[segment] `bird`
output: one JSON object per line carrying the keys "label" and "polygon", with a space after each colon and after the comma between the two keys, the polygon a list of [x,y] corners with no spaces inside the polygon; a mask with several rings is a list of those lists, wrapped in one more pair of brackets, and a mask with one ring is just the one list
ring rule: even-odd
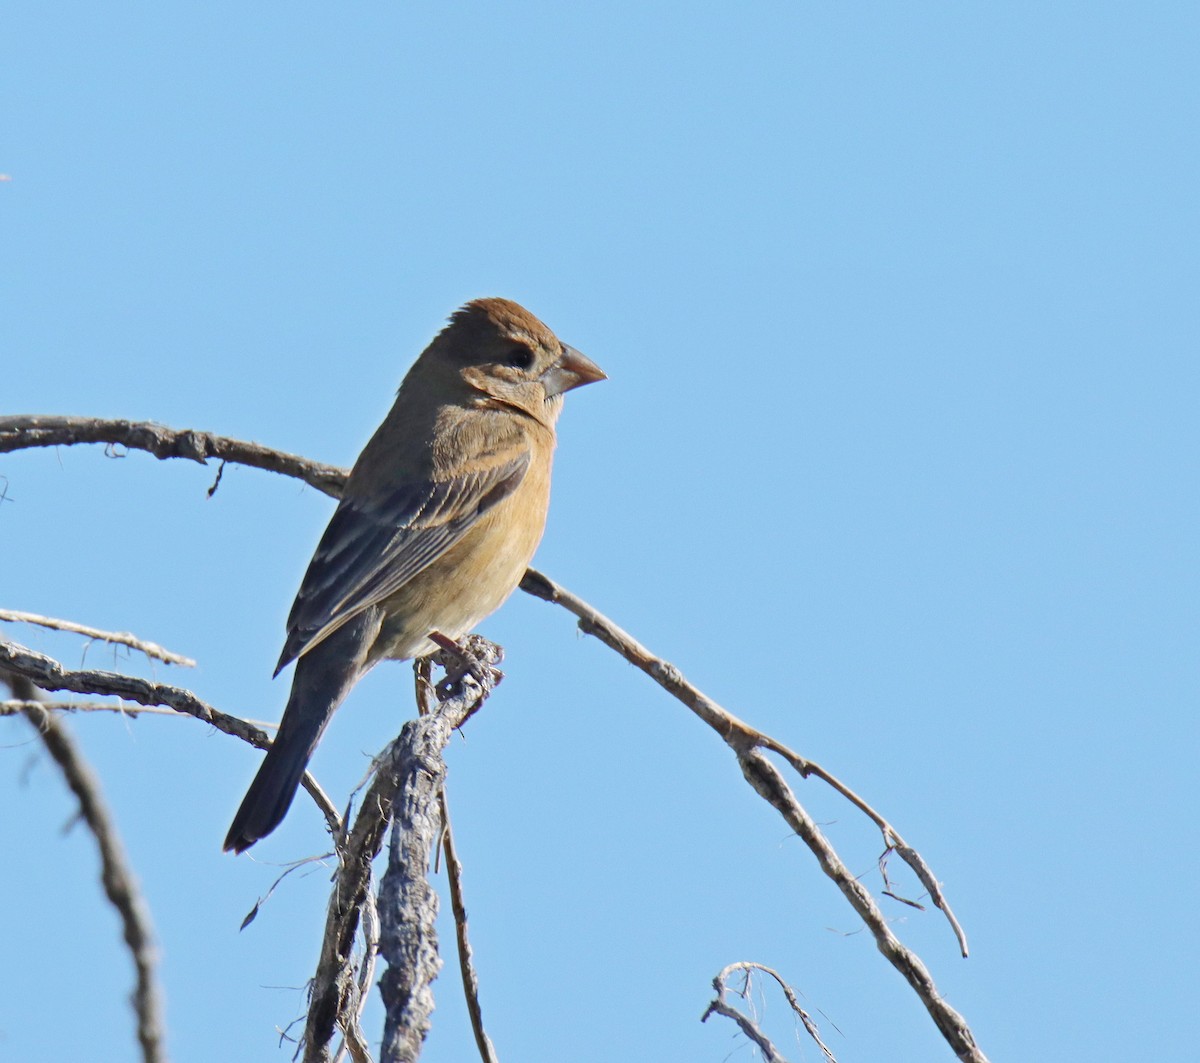
{"label": "bird", "polygon": [[482,298],[460,307],[405,374],[392,408],[354,463],[337,507],[314,553],[288,617],[284,644],[275,675],[296,661],[289,698],[275,737],[231,824],[223,849],[240,853],[275,830],[284,819],[325,727],[357,681],[381,660],[423,658],[446,640],[458,640],[503,604],[520,582],[544,533],[557,424],[566,391],[608,378],[594,362],[562,341],[540,320],[517,303],[501,298]]}

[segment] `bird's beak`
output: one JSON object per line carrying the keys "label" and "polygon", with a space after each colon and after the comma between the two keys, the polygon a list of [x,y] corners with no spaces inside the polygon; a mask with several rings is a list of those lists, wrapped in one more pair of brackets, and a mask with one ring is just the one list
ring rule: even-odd
{"label": "bird's beak", "polygon": [[541,377],[547,397],[559,395],[576,387],[606,379],[606,374],[593,362],[577,350],[564,344],[563,354]]}

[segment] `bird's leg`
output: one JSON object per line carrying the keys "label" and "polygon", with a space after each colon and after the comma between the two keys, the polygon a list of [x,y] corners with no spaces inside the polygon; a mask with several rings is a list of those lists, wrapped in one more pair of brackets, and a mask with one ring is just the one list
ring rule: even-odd
{"label": "bird's leg", "polygon": [[414,670],[415,692],[419,716],[427,716],[431,712],[435,693],[434,685],[432,681],[432,670],[434,661],[432,656],[420,657],[414,661]]}
{"label": "bird's leg", "polygon": [[446,670],[446,675],[436,686],[437,697],[441,700],[461,694],[462,679],[469,674],[486,692],[503,680],[505,674],[492,664],[503,658],[502,648],[477,636],[469,636],[461,643],[434,630],[428,637],[443,651],[435,656]]}

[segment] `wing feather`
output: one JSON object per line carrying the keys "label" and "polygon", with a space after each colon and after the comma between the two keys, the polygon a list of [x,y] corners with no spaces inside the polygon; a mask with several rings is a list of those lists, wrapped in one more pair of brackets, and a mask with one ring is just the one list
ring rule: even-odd
{"label": "wing feather", "polygon": [[354,616],[387,598],[462,539],[482,515],[511,494],[522,481],[530,464],[530,452],[523,451],[505,461],[447,480],[400,484],[382,498],[342,498],[314,554],[288,619],[286,642],[276,673]]}

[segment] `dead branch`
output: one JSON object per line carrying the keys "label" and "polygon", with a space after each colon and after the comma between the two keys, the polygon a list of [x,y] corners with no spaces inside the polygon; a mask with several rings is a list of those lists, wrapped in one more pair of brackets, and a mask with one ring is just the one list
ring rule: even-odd
{"label": "dead branch", "polygon": [[27,701],[12,699],[0,701],[0,717],[20,714],[33,707],[58,714],[66,714],[78,712],[112,712],[132,718],[142,715],[160,715],[178,717],[178,713],[166,708],[128,705],[118,701],[114,702],[84,701]]}
{"label": "dead branch", "polygon": [[[796,800],[779,773],[760,751],[765,749],[784,758],[803,777],[816,775],[854,804],[877,825],[884,835],[885,852],[896,851],[912,868],[954,930],[964,957],[967,953],[966,939],[931,869],[884,818],[837,778],[725,710],[687,681],[673,664],[656,656],[587,603],[531,567],[522,581],[521,590],[564,607],[577,617],[579,629],[594,636],[643,671],[715,730],[734,752],[747,779],[810,844],[821,865],[868,924],[881,951],[909,981],[960,1058],[980,1063],[987,1061],[960,1015],[941,1001],[926,969],[891,933],[868,892],[855,881]],[[180,432],[147,423],[52,417],[0,417],[0,452],[30,447],[85,442],[116,443],[163,457],[178,456],[199,460],[212,456],[294,476],[329,495],[340,496],[346,472],[260,446],[189,431]],[[797,825],[807,822],[804,833]]]}
{"label": "dead branch", "polygon": [[[389,965],[379,982],[386,1010],[381,1063],[417,1060],[434,1003],[430,987],[441,966],[435,929],[438,897],[428,882],[429,857],[441,834],[437,798],[446,770],[442,754],[453,730],[478,708],[494,687],[494,677],[485,667],[479,677],[469,674],[427,714],[409,722],[378,759],[373,779],[348,837],[339,846],[339,867],[331,897],[321,954],[311,988],[304,1052],[305,1063],[326,1063],[335,1026],[353,1030],[356,998],[354,948],[362,909],[370,893],[372,860],[379,854],[389,822],[393,828],[387,869],[379,889],[380,954]],[[490,667],[500,659],[499,648],[475,636],[468,640],[470,653]]]}
{"label": "dead branch", "polygon": [[127,632],[110,632],[66,620],[42,616],[36,614],[4,609],[0,609],[0,621],[28,623],[48,628],[81,635],[88,638],[126,646],[160,661],[185,667],[195,667],[195,660],[169,651],[154,643],[142,640]]}
{"label": "dead branch", "polygon": [[[89,701],[68,701],[40,700],[29,702],[12,699],[0,701],[0,717],[19,714],[32,705],[53,713],[66,715],[75,713],[110,712],[134,719],[142,716],[155,715],[178,719],[182,716],[175,710],[158,706],[133,705],[120,701],[109,702]],[[248,719],[242,719],[245,724],[270,732],[278,728],[278,723]]]}
{"label": "dead branch", "polygon": [[744,998],[749,996],[752,972],[757,971],[766,974],[775,980],[783,992],[790,1006],[829,1063],[836,1063],[836,1058],[820,1037],[815,1023],[799,1002],[796,992],[775,969],[757,963],[744,961],[727,965],[712,981],[718,995],[708,1006],[701,1018],[702,1023],[713,1013],[732,1019],[762,1052],[767,1063],[786,1063],[783,1057],[754,1021],[729,1004],[726,998],[728,976],[737,971],[741,971],[744,977],[743,986],[739,993]]}
{"label": "dead branch", "polygon": [[976,1044],[973,1035],[962,1016],[941,997],[928,970],[919,958],[894,935],[887,920],[869,892],[845,866],[815,823],[799,803],[776,767],[758,749],[738,753],[738,759],[747,780],[756,791],[775,808],[815,855],[823,871],[832,879],[872,933],[880,951],[905,978],[928,1010],[939,1030],[960,1059],[974,1063],[986,1063],[986,1058]]}
{"label": "dead branch", "polygon": [[456,934],[460,974],[469,1017],[482,1063],[499,1063],[495,1048],[483,1025],[478,976],[473,963],[473,955],[467,931],[467,916],[462,885],[463,866],[458,856],[450,821],[446,792],[444,785],[439,794],[439,808],[443,825],[442,850],[445,856],[448,883]]}
{"label": "dead branch", "polygon": [[[268,748],[271,740],[265,733],[245,720],[222,712],[208,705],[188,690],[123,674],[97,670],[69,671],[52,658],[5,640],[0,640],[0,667],[25,678],[41,689],[53,691],[69,691],[86,695],[108,695],[120,697],[147,706],[164,706],[207,723],[226,734],[239,738],[260,749]],[[330,830],[336,837],[341,831],[341,819],[336,808],[313,777],[306,773],[303,785],[325,817]]]}
{"label": "dead branch", "polygon": [[[916,860],[923,870],[922,881],[937,882],[913,849],[902,843],[897,832],[865,802],[827,772],[793,754],[787,748],[728,712],[687,681],[675,666],[656,656],[604,615],[545,576],[530,569],[522,581],[522,590],[563,607],[579,618],[579,629],[596,637],[656,681],[718,733],[733,751],[748,782],[777,810],[815,854],[822,869],[833,880],[870,929],[881,952],[909,982],[960,1059],[983,1063],[985,1059],[963,1018],[941,998],[927,970],[916,955],[897,940],[867,889],[851,874],[761,749],[766,749],[782,754],[803,775],[815,774],[849,797],[885,830],[885,839],[907,860]],[[965,955],[967,945],[939,890],[932,895],[949,917]]]}
{"label": "dead branch", "polygon": [[853,804],[881,830],[887,850],[898,852],[920,878],[937,907],[942,910],[956,935],[963,957],[969,955],[965,936],[946,900],[935,877],[923,860],[886,819],[842,781],[814,762],[801,757],[779,741],[749,725],[709,698],[687,680],[675,666],[653,654],[629,634],[593,607],[538,571],[529,568],[521,584],[521,589],[534,596],[561,606],[577,617],[580,630],[594,636],[648,675],[710,726],[737,754],[758,748],[766,749],[781,755],[804,779],[815,775]]}
{"label": "dead branch", "polygon": [[339,495],[346,475],[343,470],[259,445],[195,430],[177,430],[153,423],[66,416],[14,415],[0,418],[0,453],[28,448],[89,443],[100,443],[148,452],[159,459],[184,458],[203,464],[211,457],[299,478],[326,494]]}
{"label": "dead branch", "polygon": [[[483,1025],[478,976],[473,963],[473,953],[469,940],[467,915],[462,884],[463,866],[457,851],[449,812],[447,788],[444,784],[439,791],[439,811],[442,823],[441,852],[445,857],[448,886],[455,926],[459,971],[472,1030],[482,1063],[499,1063],[494,1046]],[[431,712],[434,704],[435,689],[432,679],[432,662],[428,657],[414,662],[415,694],[419,715],[423,716]]]}
{"label": "dead branch", "polygon": [[355,1063],[373,1063],[362,1025],[362,1016],[367,1004],[374,981],[374,974],[379,948],[380,928],[377,902],[374,892],[368,888],[362,910],[363,960],[358,966],[357,977],[351,985],[348,1006],[349,1021],[344,1026],[342,1044],[332,1063],[339,1063],[347,1052]]}
{"label": "dead branch", "polygon": [[144,1063],[166,1063],[162,998],[157,976],[158,959],[149,911],[131,870],[115,823],[103,798],[100,781],[82,755],[70,733],[60,721],[37,704],[37,690],[28,677],[0,668],[0,678],[27,707],[24,712],[79,803],[79,815],[95,837],[101,864],[101,881],[106,895],[121,920],[124,938],[135,967],[136,987],[130,999],[137,1019],[137,1035]]}

